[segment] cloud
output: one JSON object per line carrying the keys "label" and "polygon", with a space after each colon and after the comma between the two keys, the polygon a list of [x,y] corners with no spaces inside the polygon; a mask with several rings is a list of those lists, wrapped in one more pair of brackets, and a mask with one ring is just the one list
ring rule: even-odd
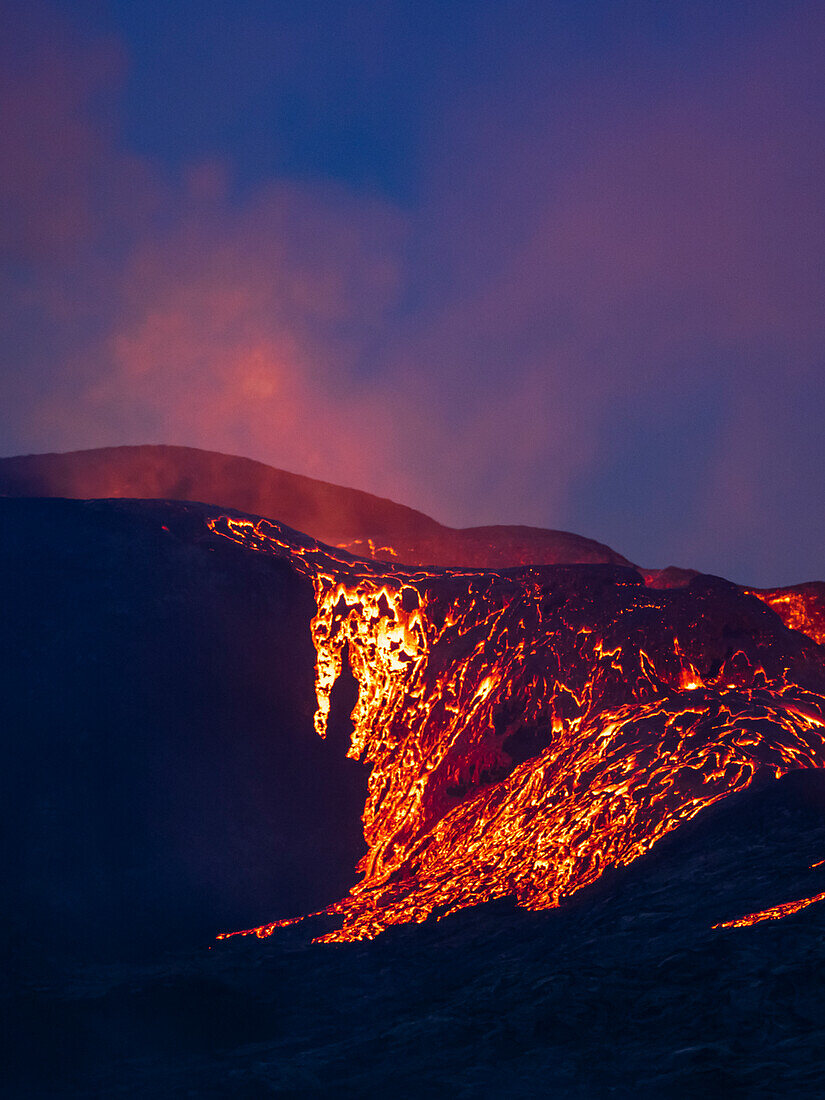
{"label": "cloud", "polygon": [[278,183],[261,190],[244,203],[230,207],[221,196],[213,174],[197,173],[197,196],[207,198],[168,228],[138,241],[116,274],[112,309],[97,340],[79,351],[95,368],[67,372],[82,383],[67,404],[64,393],[48,403],[49,430],[68,442],[78,436],[112,443],[147,440],[184,443],[250,455],[305,472],[357,479],[378,456],[386,433],[379,417],[363,415],[371,401],[357,375],[366,340],[396,299],[398,281],[396,252],[401,226],[391,212],[330,194],[317,194]]}
{"label": "cloud", "polygon": [[[496,453],[510,475],[510,493],[500,486],[493,496],[500,515],[542,514],[546,523],[574,522],[638,560],[696,552],[711,569],[720,521],[736,528],[723,556],[757,561],[751,537],[753,521],[768,504],[770,473],[798,443],[769,429],[784,404],[807,392],[809,412],[795,423],[802,436],[817,431],[813,409],[825,414],[822,349],[825,332],[825,216],[818,183],[825,174],[824,98],[818,63],[825,39],[822,10],[802,7],[757,33],[706,50],[696,71],[679,72],[643,97],[623,86],[615,71],[585,87],[564,85],[564,117],[555,75],[531,71],[529,52],[496,103],[466,95],[455,109],[477,161],[450,174],[449,153],[433,173],[429,217],[440,229],[430,246],[448,256],[450,276],[442,279],[438,316],[424,319],[419,348],[404,348],[406,359],[441,351],[451,378],[442,384],[454,401],[469,390],[498,423],[481,429],[477,451]],[[696,425],[709,450],[702,462],[708,478],[694,485],[689,499],[656,495],[649,507],[665,506],[669,532],[646,546],[658,517],[637,512],[607,531],[580,502],[609,476],[626,442],[613,426],[624,421],[640,455],[676,400],[688,404],[703,392],[713,399],[725,392],[725,417],[713,436]],[[806,499],[792,489],[774,522],[784,525],[822,499],[822,475]],[[518,120],[496,109],[525,97],[518,85],[529,87],[537,104]],[[688,458],[693,442],[689,435],[672,442]],[[477,486],[471,507],[482,509],[483,486]]]}
{"label": "cloud", "polygon": [[187,166],[178,179],[122,148],[115,126],[102,125],[99,115],[116,117],[124,53],[115,41],[84,41],[45,7],[32,12],[15,11],[18,35],[27,45],[3,89],[9,120],[0,150],[0,197],[11,213],[3,246],[6,263],[0,321],[8,338],[3,378],[6,399],[6,433],[13,449],[46,449],[151,441],[186,443],[250,455],[293,469],[357,483],[372,469],[393,466],[390,402],[359,380],[359,364],[398,295],[403,221],[390,207],[331,186],[275,180],[240,197],[233,192],[231,167],[217,160]]}
{"label": "cloud", "polygon": [[[639,76],[621,42],[594,63],[563,71],[526,39],[490,84],[468,82],[454,65],[437,116],[422,106],[419,203],[406,210],[338,184],[279,178],[241,190],[228,161],[215,158],[173,170],[130,152],[119,130],[119,94],[129,61],[122,43],[75,32],[43,6],[13,9],[18,48],[3,89],[9,121],[0,149],[0,199],[11,213],[3,241],[4,410],[0,415],[8,451],[167,441],[229,451],[403,500],[450,523],[519,522],[578,528],[651,565],[673,559],[714,569],[764,568],[768,553],[754,547],[755,518],[769,506],[786,525],[806,506],[801,488],[777,496],[769,472],[808,452],[825,407],[822,365],[825,217],[819,195],[825,157],[817,60],[825,38],[821,12],[808,6],[694,53],[681,72]],[[704,448],[678,499],[663,486],[645,510],[626,490],[633,471],[658,459],[645,423],[678,424],[674,449]],[[672,411],[681,404],[698,410],[722,393],[724,404],[692,433]],[[623,516],[602,506],[607,489],[637,504]]]}
{"label": "cloud", "polygon": [[0,249],[5,260],[27,265],[57,260],[98,239],[106,229],[126,233],[158,203],[157,184],[143,160],[117,144],[116,100],[128,65],[122,44],[110,36],[88,37],[53,9],[35,0],[23,4],[6,1],[2,9],[4,31],[0,48],[0,101],[3,111],[0,132],[0,202],[4,212],[0,224]]}

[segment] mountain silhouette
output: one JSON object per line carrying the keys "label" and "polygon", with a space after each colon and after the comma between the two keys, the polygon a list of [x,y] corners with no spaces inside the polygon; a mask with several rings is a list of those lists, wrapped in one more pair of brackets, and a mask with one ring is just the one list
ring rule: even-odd
{"label": "mountain silhouette", "polygon": [[187,447],[146,445],[116,447],[57,454],[32,455],[0,459],[0,496],[54,496],[85,499],[122,497],[197,501],[269,517],[361,557],[394,560],[409,564],[500,568],[522,564],[568,562],[630,564],[624,557],[598,542],[571,533],[524,526],[490,526],[462,529],[446,527],[420,512],[377,496],[280,470],[251,460]]}

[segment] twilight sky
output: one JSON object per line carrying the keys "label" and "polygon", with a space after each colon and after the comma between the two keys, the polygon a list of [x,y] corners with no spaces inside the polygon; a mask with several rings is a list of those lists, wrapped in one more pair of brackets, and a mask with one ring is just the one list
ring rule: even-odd
{"label": "twilight sky", "polygon": [[144,442],[178,443],[233,453],[400,500],[453,525],[518,522],[578,531],[648,566],[680,564],[763,585],[825,578],[825,4],[814,2],[619,0],[354,0],[67,0],[0,2],[0,455]]}

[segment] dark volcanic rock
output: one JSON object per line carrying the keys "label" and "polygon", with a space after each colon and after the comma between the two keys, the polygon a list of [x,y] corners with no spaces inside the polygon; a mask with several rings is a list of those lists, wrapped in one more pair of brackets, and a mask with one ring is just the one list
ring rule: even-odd
{"label": "dark volcanic rock", "polygon": [[0,501],[0,670],[3,692],[3,768],[0,777],[0,824],[9,854],[3,877],[3,938],[18,947],[55,953],[75,949],[84,959],[207,939],[219,931],[326,904],[347,890],[364,847],[359,820],[366,794],[366,770],[347,758],[337,714],[326,742],[314,734],[314,652],[308,627],[315,607],[310,582],[274,559],[247,553],[204,528],[204,506],[148,502],[83,503],[55,500]]}
{"label": "dark volcanic rock", "polygon": [[820,985],[825,961],[825,902],[786,919],[739,930],[712,929],[717,921],[825,889],[825,868],[807,869],[825,854],[825,775],[809,770],[733,797],[684,827],[623,873],[611,874],[555,911],[531,913],[497,902],[444,920],[394,929],[372,943],[312,947],[298,929],[287,929],[268,941],[235,940],[152,967],[114,967],[66,977],[59,984],[32,986],[7,1003],[10,1052],[5,1068],[21,1095],[221,1096],[478,1097],[668,1098],[821,1096],[825,1024]]}

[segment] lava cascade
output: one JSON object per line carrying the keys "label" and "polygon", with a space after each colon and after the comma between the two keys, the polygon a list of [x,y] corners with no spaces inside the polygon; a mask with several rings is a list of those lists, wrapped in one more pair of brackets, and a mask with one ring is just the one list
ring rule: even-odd
{"label": "lava cascade", "polygon": [[[347,661],[359,686],[349,755],[367,762],[371,772],[363,822],[368,851],[358,868],[362,877],[346,897],[323,912],[337,918],[338,928],[321,939],[333,941],[373,938],[389,925],[436,917],[508,895],[530,910],[555,906],[612,867],[627,866],[675,828],[715,802],[748,786],[758,774],[779,777],[792,769],[825,765],[825,669],[819,644],[782,624],[766,598],[715,578],[699,577],[679,588],[651,588],[634,569],[607,565],[523,567],[504,571],[417,569],[355,559],[272,522],[220,517],[208,521],[212,531],[252,550],[282,556],[313,580],[317,609],[311,628],[316,651],[317,733],[324,737],[333,686]],[[264,937],[292,919],[249,930]]]}

